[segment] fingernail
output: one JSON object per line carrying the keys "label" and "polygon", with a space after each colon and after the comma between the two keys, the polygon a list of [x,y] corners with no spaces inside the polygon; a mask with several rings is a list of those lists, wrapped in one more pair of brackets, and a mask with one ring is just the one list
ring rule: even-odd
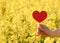
{"label": "fingernail", "polygon": [[40,32],[37,28],[37,36],[41,35],[40,34]]}
{"label": "fingernail", "polygon": [[39,23],[38,28],[41,28],[42,26],[42,24],[40,24]]}
{"label": "fingernail", "polygon": [[38,33],[38,28],[37,31]]}
{"label": "fingernail", "polygon": [[36,25],[39,27],[39,24]]}

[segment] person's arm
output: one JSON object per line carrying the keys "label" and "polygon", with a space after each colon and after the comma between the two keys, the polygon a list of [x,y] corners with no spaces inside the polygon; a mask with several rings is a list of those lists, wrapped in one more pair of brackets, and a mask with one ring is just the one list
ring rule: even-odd
{"label": "person's arm", "polygon": [[60,37],[60,28],[55,29],[57,30],[53,30],[53,34],[55,35],[52,36],[59,37]]}

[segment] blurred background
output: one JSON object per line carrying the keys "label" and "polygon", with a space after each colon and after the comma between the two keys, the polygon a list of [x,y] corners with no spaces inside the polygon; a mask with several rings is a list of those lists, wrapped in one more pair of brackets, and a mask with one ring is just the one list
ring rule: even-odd
{"label": "blurred background", "polygon": [[57,28],[60,28],[60,0],[0,0],[0,43],[60,43],[60,38],[58,37],[52,37],[54,38],[48,37],[36,36],[36,34],[38,22],[35,21],[32,16],[33,11],[37,10],[40,11],[45,10],[48,14],[47,19],[46,19],[41,23],[44,24],[49,27],[49,29],[53,30]]}

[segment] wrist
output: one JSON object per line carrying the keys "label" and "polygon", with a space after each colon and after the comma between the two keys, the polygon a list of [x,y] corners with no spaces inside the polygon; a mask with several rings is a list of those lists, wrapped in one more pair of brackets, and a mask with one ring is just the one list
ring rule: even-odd
{"label": "wrist", "polygon": [[51,38],[52,37],[54,37],[54,32],[52,30],[50,33]]}

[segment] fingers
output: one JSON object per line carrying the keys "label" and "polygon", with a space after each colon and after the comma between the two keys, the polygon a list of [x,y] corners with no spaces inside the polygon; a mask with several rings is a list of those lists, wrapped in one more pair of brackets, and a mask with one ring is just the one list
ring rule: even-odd
{"label": "fingers", "polygon": [[38,29],[48,34],[52,33],[51,32],[51,30],[48,30],[50,29],[46,26],[42,24],[39,24]]}
{"label": "fingers", "polygon": [[41,35],[44,37],[45,37],[49,36],[43,32],[44,31],[38,30],[37,32],[38,36]]}
{"label": "fingers", "polygon": [[41,32],[38,28],[37,30],[37,34],[38,36],[41,35]]}

